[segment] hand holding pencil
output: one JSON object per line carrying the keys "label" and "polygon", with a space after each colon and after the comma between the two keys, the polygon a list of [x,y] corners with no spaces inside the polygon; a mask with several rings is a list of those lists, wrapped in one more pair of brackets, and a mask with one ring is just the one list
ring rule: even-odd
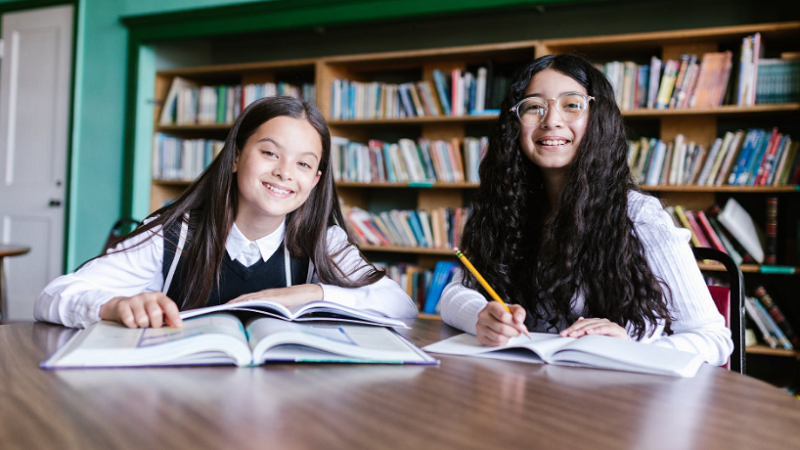
{"label": "hand holding pencil", "polygon": [[[511,305],[511,308],[506,304],[457,247],[453,249],[460,260],[496,303],[491,303],[479,314],[478,327],[478,340],[487,345],[503,345],[511,335],[507,332],[509,328],[525,334],[530,338],[530,334],[524,324],[525,310],[519,305]],[[510,317],[503,312],[511,313]],[[485,326],[483,336],[481,332]]]}

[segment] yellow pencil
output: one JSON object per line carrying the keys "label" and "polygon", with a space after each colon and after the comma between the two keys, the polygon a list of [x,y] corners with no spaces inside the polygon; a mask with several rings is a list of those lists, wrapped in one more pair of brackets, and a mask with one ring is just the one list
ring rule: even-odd
{"label": "yellow pencil", "polygon": [[[506,304],[493,289],[477,270],[456,246],[453,250],[457,256],[465,266],[467,268],[494,300],[500,303],[507,312],[511,313],[510,309]],[[526,328],[523,329],[524,334],[530,338],[530,335]]]}

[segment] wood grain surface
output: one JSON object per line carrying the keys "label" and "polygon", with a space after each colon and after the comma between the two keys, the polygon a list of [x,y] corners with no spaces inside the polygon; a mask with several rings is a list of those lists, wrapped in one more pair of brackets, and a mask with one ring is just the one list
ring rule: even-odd
{"label": "wood grain surface", "polygon": [[[521,363],[474,358],[441,356],[439,367],[375,365],[278,364],[253,368],[215,367],[63,370],[43,371],[38,366],[76,331],[39,322],[0,325],[0,448],[5,449],[329,449],[580,449],[786,449],[800,446],[800,400],[759,380],[705,365],[693,380],[619,372]],[[417,320],[405,335],[421,346],[457,333],[440,321]]]}

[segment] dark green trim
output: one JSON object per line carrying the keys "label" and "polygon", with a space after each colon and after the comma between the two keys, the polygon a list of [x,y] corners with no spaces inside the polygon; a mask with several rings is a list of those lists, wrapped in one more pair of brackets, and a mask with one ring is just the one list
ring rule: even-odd
{"label": "dark green trim", "polygon": [[4,3],[0,3],[0,15],[11,12],[26,10],[37,9],[54,6],[59,6],[68,4],[72,4],[77,10],[77,0],[20,0],[20,1]]}
{"label": "dark green trim", "polygon": [[[72,5],[73,11],[70,81],[71,79],[68,104],[67,145],[66,152],[64,188],[64,223],[62,249],[62,259],[61,264],[62,272],[66,272],[69,254],[69,237],[71,213],[72,166],[73,140],[74,125],[75,121],[74,112],[75,92],[76,82],[75,78],[77,65],[76,61],[78,26],[78,18],[79,0],[22,0],[8,3],[0,3],[0,16],[8,13],[59,6]],[[0,34],[2,31],[1,20],[0,22]]]}
{"label": "dark green trim", "polygon": [[121,21],[129,28],[138,30],[143,41],[160,41],[179,38],[203,37],[314,26],[321,26],[375,20],[401,19],[416,16],[427,16],[469,12],[491,9],[495,10],[507,8],[531,8],[555,4],[599,2],[607,0],[374,0],[274,0],[268,1],[180,11],[158,14],[122,17]]}
{"label": "dark green trim", "polygon": [[135,157],[135,132],[137,112],[137,88],[139,57],[139,50],[143,43],[136,30],[131,30],[128,41],[127,56],[128,54],[126,81],[126,92],[124,109],[125,114],[122,183],[121,212],[120,217],[133,217],[133,201]]}

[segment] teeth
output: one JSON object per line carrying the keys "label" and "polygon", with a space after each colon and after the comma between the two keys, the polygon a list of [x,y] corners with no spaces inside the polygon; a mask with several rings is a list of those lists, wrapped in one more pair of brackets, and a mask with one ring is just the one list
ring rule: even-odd
{"label": "teeth", "polygon": [[266,184],[266,187],[274,192],[281,194],[288,194],[292,191],[287,190],[283,190],[275,187],[269,184]]}
{"label": "teeth", "polygon": [[549,146],[560,145],[565,145],[567,141],[565,140],[542,140],[541,142],[545,145]]}

